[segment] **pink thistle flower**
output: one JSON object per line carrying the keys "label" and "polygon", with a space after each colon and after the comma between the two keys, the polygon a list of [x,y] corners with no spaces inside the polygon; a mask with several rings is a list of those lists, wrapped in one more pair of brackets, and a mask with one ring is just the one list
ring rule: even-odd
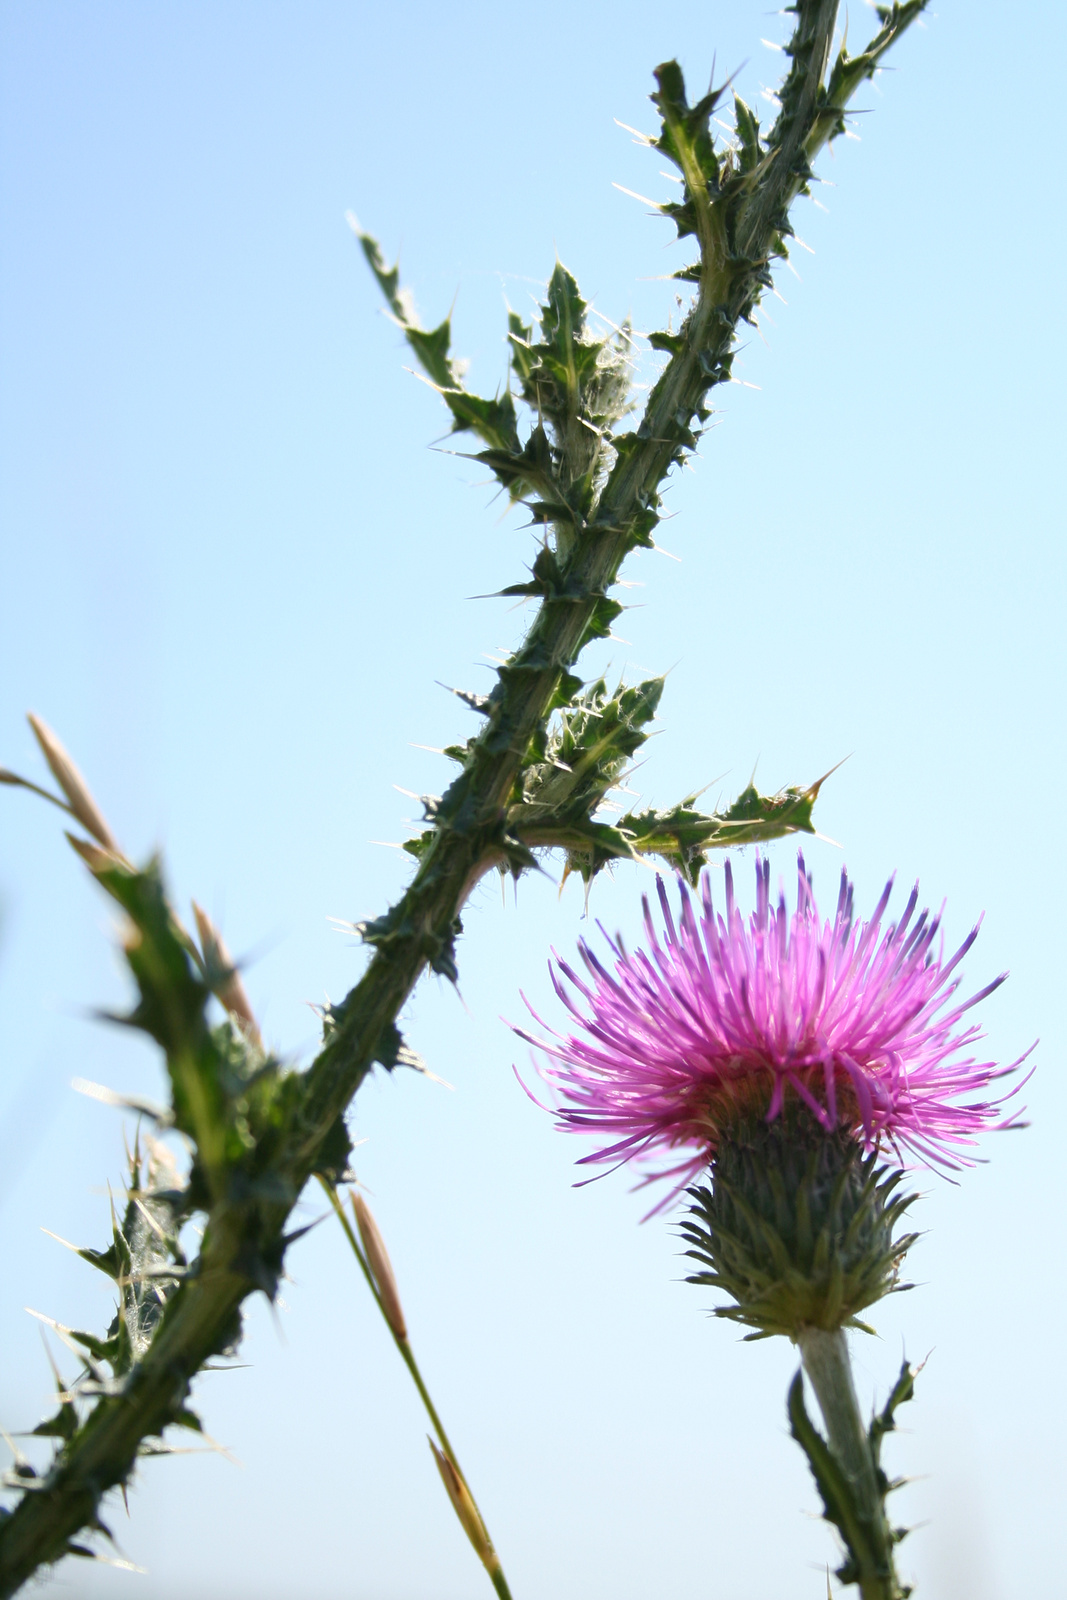
{"label": "pink thistle flower", "polygon": [[916,912],[918,888],[913,889],[900,921],[881,927],[894,882],[890,879],[870,921],[858,925],[853,919],[853,888],[843,871],[835,918],[821,921],[803,856],[798,859],[797,908],[790,919],[783,896],[772,906],[769,862],[757,860],[757,908],[746,923],[735,901],[730,865],[725,867],[725,916],[714,911],[710,875],[704,876],[701,911],[683,884],[677,925],[662,880],[657,887],[665,932],[658,933],[647,899],[643,900],[648,948],[631,953],[611,939],[615,970],[610,971],[584,940],[578,946],[590,983],[556,956],[551,982],[579,1029],[552,1042],[515,1029],[556,1063],[541,1070],[564,1100],[559,1127],[607,1137],[608,1142],[581,1162],[618,1164],[683,1149],[694,1153],[643,1180],[674,1177],[680,1190],[712,1159],[732,1120],[757,1113],[772,1123],[793,1094],[828,1131],[846,1125],[871,1150],[887,1144],[902,1165],[905,1151],[928,1165],[970,1165],[966,1152],[982,1129],[1018,1125],[1000,1116],[1001,1100],[987,1098],[990,1083],[1015,1069],[977,1060],[967,1051],[982,1035],[979,1026],[961,1019],[1004,981],[1005,974],[959,1003],[957,968],[978,935],[978,925],[946,961],[938,916]]}

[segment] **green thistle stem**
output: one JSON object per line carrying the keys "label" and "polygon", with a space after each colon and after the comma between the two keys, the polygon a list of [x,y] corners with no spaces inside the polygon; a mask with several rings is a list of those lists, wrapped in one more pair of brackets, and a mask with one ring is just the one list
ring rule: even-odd
{"label": "green thistle stem", "polygon": [[321,1175],[319,1181],[328,1198],[396,1347],[408,1369],[437,1437],[439,1445],[465,1487],[487,1542],[488,1549],[475,1546],[500,1600],[513,1600],[497,1554],[467,1479],[459,1464],[457,1456],[426,1385],[408,1339],[399,1337],[390,1322],[372,1271],[334,1185]]}
{"label": "green thistle stem", "polygon": [[875,1468],[855,1391],[845,1333],[840,1329],[830,1331],[812,1328],[804,1330],[798,1337],[803,1366],[815,1392],[826,1426],[831,1446],[855,1487],[868,1500],[876,1494]]}
{"label": "green thistle stem", "polygon": [[[434,835],[411,885],[391,911],[362,930],[375,952],[362,978],[331,1013],[324,1045],[295,1092],[287,1078],[274,1078],[254,1151],[221,1149],[215,1123],[230,1115],[200,1006],[202,987],[169,910],[150,926],[137,899],[148,880],[110,851],[77,844],[98,881],[123,904],[138,927],[137,982],[152,1000],[147,1030],[164,1045],[210,1194],[196,1201],[207,1213],[202,1249],[166,1300],[148,1346],[114,1390],[102,1394],[41,1476],[28,1483],[11,1513],[0,1517],[0,1600],[13,1594],[40,1566],[63,1558],[79,1528],[98,1527],[101,1499],[128,1480],[146,1440],[159,1437],[180,1418],[192,1382],[208,1360],[231,1348],[240,1334],[240,1305],[255,1292],[274,1293],[293,1208],[312,1173],[336,1170],[330,1148],[346,1109],[376,1060],[396,1063],[396,1017],[426,967],[452,979],[459,911],[479,878],[503,857],[516,870],[532,864],[531,846],[507,831],[514,787],[553,708],[574,696],[568,671],[590,638],[602,636],[601,607],[627,553],[649,540],[658,516],[658,490],[673,465],[691,449],[710,387],[727,380],[736,327],[752,314],[788,225],[788,207],[808,179],[807,164],[840,126],[847,97],[923,7],[923,0],[882,8],[882,27],[864,55],[825,72],[836,14],[836,0],[798,0],[780,115],[737,213],[733,245],[709,211],[707,189],[692,160],[699,129],[681,97],[681,72],[664,67],[670,90],[658,95],[665,131],[697,186],[686,195],[700,213],[696,303],[679,334],[664,335],[671,354],[633,434],[614,438],[615,461],[594,509],[575,533],[560,523],[558,568],[522,646],[501,670],[494,693],[480,706],[486,723],[435,815]],[[426,350],[436,336],[412,330]],[[460,396],[474,416],[481,401]],[[202,1101],[205,1083],[216,1099]]]}
{"label": "green thistle stem", "polygon": [[854,1538],[843,1528],[854,1570],[849,1576],[859,1587],[863,1600],[900,1600],[907,1593],[896,1576],[893,1559],[894,1537],[884,1510],[885,1481],[876,1460],[870,1435],[864,1424],[854,1386],[845,1331],[807,1328],[796,1335],[804,1370],[814,1390],[825,1423],[831,1453],[846,1476],[861,1538]]}

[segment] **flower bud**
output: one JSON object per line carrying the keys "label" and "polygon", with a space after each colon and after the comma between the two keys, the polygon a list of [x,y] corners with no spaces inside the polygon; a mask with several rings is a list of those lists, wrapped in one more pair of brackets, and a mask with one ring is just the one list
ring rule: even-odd
{"label": "flower bud", "polygon": [[71,846],[93,874],[98,874],[124,864],[122,856],[98,846],[67,832],[65,836]]}
{"label": "flower bud", "polygon": [[752,1327],[755,1337],[782,1333],[796,1338],[802,1329],[832,1330],[858,1325],[857,1313],[896,1288],[900,1262],[917,1235],[894,1236],[894,1226],[914,1197],[894,1195],[902,1172],[877,1165],[877,1152],[865,1153],[863,1141],[845,1125],[828,1131],[806,1106],[790,1097],[774,1122],[756,1114],[724,1126],[711,1167],[711,1185],[688,1190],[694,1206],[681,1228],[691,1257],[708,1268],[687,1280],[726,1291],[736,1304],[720,1308],[717,1313]]}
{"label": "flower bud", "polygon": [[261,1044],[260,1032],[243,983],[220,933],[204,910],[194,901],[193,908],[209,983],[225,1009],[236,1018],[249,1038],[256,1044]]}
{"label": "flower bud", "polygon": [[354,1190],[351,1195],[352,1207],[368,1264],[378,1290],[383,1313],[390,1328],[398,1340],[407,1342],[406,1324],[390,1259],[374,1218],[361,1194]]}
{"label": "flower bud", "polygon": [[33,714],[29,714],[28,719],[49,767],[68,803],[71,812],[97,842],[114,855],[122,855],[91,794],[83,777],[54,733],[42,720]]}
{"label": "flower bud", "polygon": [[461,1475],[447,1454],[438,1449],[432,1438],[427,1438],[444,1486],[459,1520],[479,1558],[490,1574],[500,1571],[500,1562],[471,1495]]}

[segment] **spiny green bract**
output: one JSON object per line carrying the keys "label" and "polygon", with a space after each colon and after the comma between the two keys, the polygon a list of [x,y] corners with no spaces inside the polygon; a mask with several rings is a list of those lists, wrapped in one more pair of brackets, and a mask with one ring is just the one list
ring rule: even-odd
{"label": "spiny green bract", "polygon": [[716,1313],[757,1330],[749,1338],[776,1334],[795,1335],[801,1328],[865,1327],[857,1313],[896,1288],[900,1263],[917,1234],[894,1237],[894,1227],[915,1197],[895,1195],[902,1173],[879,1165],[877,1151],[865,1156],[861,1142],[846,1126],[827,1131],[804,1105],[788,1103],[771,1123],[757,1112],[730,1125],[723,1135],[712,1164],[711,1185],[691,1189],[692,1211],[681,1225],[688,1256],[707,1267],[687,1281],[725,1291],[735,1304],[717,1308]]}

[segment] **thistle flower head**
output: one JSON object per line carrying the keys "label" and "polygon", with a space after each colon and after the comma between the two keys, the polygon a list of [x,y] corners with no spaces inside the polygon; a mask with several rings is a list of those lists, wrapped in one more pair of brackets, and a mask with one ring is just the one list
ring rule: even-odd
{"label": "thistle flower head", "polygon": [[959,964],[977,937],[977,926],[947,960],[940,935],[940,915],[917,911],[918,889],[912,891],[900,920],[883,925],[892,879],[867,923],[854,920],[852,886],[843,871],[834,918],[820,918],[807,868],[799,857],[796,910],[788,914],[784,893],[772,901],[769,862],[757,859],[757,908],[746,921],[736,903],[730,866],[725,867],[725,911],[716,911],[708,873],[698,907],[683,884],[678,920],[671,913],[666,886],[660,881],[661,932],[645,899],[646,948],[629,953],[620,940],[608,940],[615,960],[607,965],[584,940],[579,946],[588,981],[557,957],[551,981],[577,1027],[548,1041],[518,1030],[551,1059],[544,1072],[561,1097],[560,1127],[606,1140],[585,1162],[609,1163],[688,1152],[681,1164],[668,1162],[652,1177],[674,1177],[682,1188],[710,1161],[731,1127],[758,1117],[774,1123],[789,1102],[804,1108],[828,1132],[847,1128],[869,1152],[888,1147],[899,1163],[909,1154],[927,1164],[968,1165],[967,1151],[982,1128],[1008,1125],[988,1087],[1013,1067],[1000,1068],[969,1053],[982,1033],[965,1014],[1003,981],[1004,974],[966,1000],[957,1000]]}

